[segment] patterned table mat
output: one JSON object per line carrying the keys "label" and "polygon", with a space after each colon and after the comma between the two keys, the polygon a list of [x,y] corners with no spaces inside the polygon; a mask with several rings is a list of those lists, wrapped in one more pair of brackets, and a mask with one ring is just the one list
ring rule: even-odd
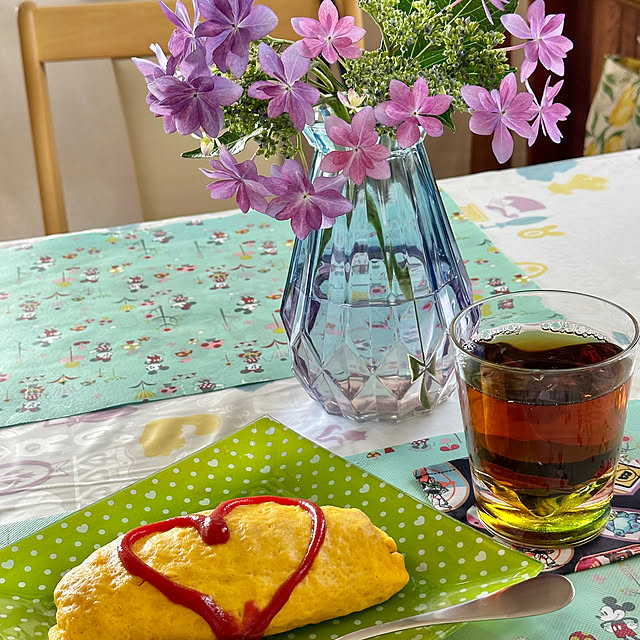
{"label": "patterned table mat", "polygon": [[0,249],[4,264],[0,275],[0,427],[82,413],[119,405],[198,393],[290,376],[286,336],[278,313],[293,242],[290,229],[256,213],[218,218],[184,219],[160,226],[133,225],[98,231],[45,238]]}
{"label": "patterned table mat", "polygon": [[[640,450],[640,400],[631,400],[629,407],[611,519],[605,531],[597,540],[574,549],[558,549],[543,553],[520,549],[544,563],[548,572],[568,573],[576,589],[576,597],[573,603],[561,611],[543,616],[466,625],[454,634],[455,640],[592,640],[611,638],[635,638],[638,619],[634,609],[640,606]],[[477,518],[465,465],[467,452],[463,434],[453,433],[349,456],[349,460],[416,497],[429,500],[434,507],[486,532]],[[427,474],[445,491],[427,490],[434,484],[424,482]]]}
{"label": "patterned table mat", "polygon": [[[0,396],[0,427],[79,414],[120,405],[194,394],[291,376],[287,341],[279,311],[293,240],[289,225],[275,223],[259,213],[221,217],[202,217],[170,221],[162,225],[136,225],[36,239],[0,246]],[[474,297],[534,286],[520,268],[508,261],[476,225],[463,218],[453,200],[442,194],[474,287]]]}

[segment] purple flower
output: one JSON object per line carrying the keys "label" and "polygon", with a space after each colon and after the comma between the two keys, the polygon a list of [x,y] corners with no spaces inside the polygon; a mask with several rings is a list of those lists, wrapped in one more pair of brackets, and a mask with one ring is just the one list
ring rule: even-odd
{"label": "purple flower", "polygon": [[526,80],[534,71],[539,61],[547,69],[560,76],[564,75],[564,59],[568,51],[574,47],[572,41],[561,34],[564,24],[564,14],[551,14],[545,17],[545,0],[535,0],[529,7],[527,14],[529,24],[520,16],[516,14],[502,15],[501,20],[506,29],[515,37],[529,41],[524,46],[525,56],[521,66],[521,81]]}
{"label": "purple flower", "polygon": [[383,102],[374,109],[378,121],[387,126],[395,126],[400,124],[396,132],[398,143],[402,148],[408,148],[417,143],[420,137],[420,125],[424,130],[426,134],[435,137],[441,136],[443,132],[443,125],[438,119],[430,116],[441,115],[449,109],[453,97],[443,94],[430,97],[428,85],[423,78],[418,78],[414,84],[413,91],[403,82],[396,80],[391,81],[389,89],[391,100]]}
{"label": "purple flower", "polygon": [[182,135],[186,135],[198,132],[201,128],[211,137],[218,137],[224,122],[224,114],[220,106],[233,104],[242,94],[242,87],[223,77],[214,77],[205,63],[205,55],[203,49],[196,49],[179,65],[184,81],[172,76],[160,76],[149,84],[149,91],[157,101],[150,104],[151,111],[157,115],[174,117],[176,130]]}
{"label": "purple flower", "polygon": [[207,50],[212,52],[212,60],[221,72],[231,71],[235,77],[240,77],[246,69],[248,61],[250,43],[266,36],[274,29],[278,22],[275,12],[263,5],[254,5],[252,0],[199,0],[200,10],[205,20],[195,30],[195,36],[207,36]]}
{"label": "purple flower", "polygon": [[[176,61],[172,56],[168,60],[158,43],[150,45],[151,50],[156,54],[157,62],[142,58],[133,57],[132,60],[138,69],[143,75],[148,86],[157,79],[164,76],[168,76],[172,77],[175,71]],[[163,118],[163,123],[164,131],[169,134],[176,131],[175,118],[171,115],[160,116],[159,114],[153,114]],[[154,105],[158,103],[158,99],[150,92],[146,96],[146,101],[150,108]]]}
{"label": "purple flower", "polygon": [[320,97],[320,92],[315,88],[299,80],[309,71],[310,61],[299,53],[295,46],[289,46],[283,53],[281,57],[268,45],[262,42],[259,46],[259,60],[264,73],[276,79],[272,81],[259,81],[252,84],[248,90],[248,95],[253,98],[270,100],[267,113],[270,118],[275,118],[284,112],[288,113],[296,129],[302,131],[306,124],[312,124],[314,120],[313,106]]}
{"label": "purple flower", "polygon": [[377,143],[378,135],[375,129],[376,121],[373,108],[369,106],[363,109],[353,116],[351,125],[340,118],[333,116],[325,117],[325,125],[327,134],[334,143],[350,150],[330,152],[321,162],[320,169],[332,173],[343,171],[357,184],[361,184],[367,176],[376,179],[386,179],[390,177],[390,168],[387,160],[390,154],[389,148]]}
{"label": "purple flower", "polygon": [[292,18],[291,23],[295,32],[304,37],[296,43],[301,54],[309,59],[322,55],[328,63],[335,63],[340,56],[351,59],[359,58],[362,54],[362,50],[356,43],[364,37],[366,30],[356,26],[354,16],[347,16],[339,18],[338,11],[331,0],[323,0],[319,9],[318,20],[302,17]]}
{"label": "purple flower", "polygon": [[141,58],[133,57],[132,60],[147,82],[148,83],[159,77],[167,75],[173,75],[175,68],[175,61],[172,69],[168,69],[168,60],[159,44],[155,43],[150,45],[150,49],[155,53],[157,62],[152,61],[145,58]]}
{"label": "purple flower", "polygon": [[562,138],[562,135],[557,125],[558,121],[565,121],[571,112],[569,108],[559,103],[554,105],[553,101],[563,86],[564,81],[560,81],[554,86],[550,86],[551,77],[548,77],[544,89],[541,102],[538,106],[538,113],[532,124],[533,135],[529,139],[529,146],[532,146],[537,137],[541,126],[543,133],[549,137],[554,143],[559,143]]}
{"label": "purple flower", "polygon": [[195,30],[200,21],[200,13],[196,0],[192,0],[194,9],[194,19],[192,24],[188,13],[183,3],[179,0],[177,0],[175,12],[171,11],[167,5],[161,0],[160,5],[163,12],[166,16],[176,28],[169,39],[168,47],[171,54],[176,59],[176,63],[180,62],[197,48],[205,46],[205,39],[196,37]]}
{"label": "purple flower", "polygon": [[499,163],[505,163],[511,156],[513,152],[513,139],[510,133],[509,129],[528,139],[533,135],[533,131],[528,121],[536,115],[536,109],[533,97],[527,92],[517,93],[517,81],[514,73],[510,73],[502,80],[499,91],[494,89],[490,92],[483,87],[466,85],[462,87],[461,92],[463,98],[472,111],[469,126],[472,132],[481,135],[489,135],[493,133],[492,148]]}
{"label": "purple flower", "polygon": [[333,219],[352,210],[352,203],[341,194],[347,179],[343,176],[316,178],[312,184],[300,164],[294,160],[286,159],[282,166],[273,165],[271,176],[268,180],[269,189],[275,196],[268,204],[266,214],[279,220],[290,219],[293,231],[298,238],[304,239],[312,229],[332,227]]}
{"label": "purple flower", "polygon": [[230,154],[223,144],[220,148],[220,160],[214,159],[210,160],[210,164],[213,170],[200,169],[205,175],[216,180],[207,186],[211,193],[211,197],[217,199],[236,197],[236,202],[244,214],[251,208],[262,213],[267,210],[267,203],[265,198],[272,195],[263,183],[267,179],[258,175],[257,168],[253,160],[247,160],[241,163],[236,162],[235,158]]}

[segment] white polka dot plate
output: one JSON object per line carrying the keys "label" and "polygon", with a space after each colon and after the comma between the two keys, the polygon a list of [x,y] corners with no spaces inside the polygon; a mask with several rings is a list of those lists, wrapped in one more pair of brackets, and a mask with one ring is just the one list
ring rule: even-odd
{"label": "white polka dot plate", "polygon": [[[393,536],[404,555],[411,580],[403,591],[377,607],[273,637],[280,640],[328,640],[361,628],[474,599],[538,574],[543,566],[439,512],[268,418],[262,418],[244,429],[147,478],[0,550],[0,639],[5,640],[32,640],[45,637],[56,616],[52,593],[61,576],[103,544],[144,523],[211,508],[223,500],[244,495],[280,495],[304,498],[315,502],[363,509],[375,524]],[[434,627],[402,632],[396,636],[407,640],[445,638],[453,627]]]}

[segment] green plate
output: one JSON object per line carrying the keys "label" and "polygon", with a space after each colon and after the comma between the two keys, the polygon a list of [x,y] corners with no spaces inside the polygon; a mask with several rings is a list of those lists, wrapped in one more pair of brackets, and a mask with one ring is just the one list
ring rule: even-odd
{"label": "green plate", "polygon": [[[542,565],[531,558],[510,549],[405,494],[375,476],[265,417],[223,440],[205,448],[191,456],[9,546],[0,549],[0,637],[4,640],[30,640],[45,638],[56,617],[52,593],[61,576],[107,542],[144,523],[211,508],[223,500],[244,495],[266,494],[300,497],[324,504],[361,508],[375,524],[393,536],[405,558],[411,578],[405,589],[383,604],[360,612],[281,635],[281,640],[310,640],[335,638],[356,629],[473,599],[540,573]],[[441,626],[403,632],[395,636],[409,640],[443,638],[454,628]]]}

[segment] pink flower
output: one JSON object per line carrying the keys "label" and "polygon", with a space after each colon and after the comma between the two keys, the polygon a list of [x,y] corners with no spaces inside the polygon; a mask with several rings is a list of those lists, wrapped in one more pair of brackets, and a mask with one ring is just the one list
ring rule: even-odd
{"label": "pink flower", "polygon": [[239,208],[245,213],[251,208],[262,213],[266,211],[267,203],[265,197],[272,195],[263,183],[264,178],[258,175],[257,168],[253,160],[247,160],[241,163],[236,162],[235,158],[227,150],[223,144],[220,148],[220,160],[214,159],[210,160],[210,164],[213,170],[200,169],[205,175],[216,180],[207,186],[212,198],[217,199],[229,198],[235,196]]}
{"label": "pink flower", "polygon": [[347,93],[340,91],[336,94],[339,100],[349,111],[356,113],[362,108],[362,105],[366,98],[366,94],[360,95],[352,88],[349,88]]}
{"label": "pink flower", "polygon": [[[493,6],[502,11],[507,0],[489,0]],[[494,24],[493,19],[489,10],[486,4],[485,0],[482,0],[482,4],[486,14],[487,18],[491,24]]]}
{"label": "pink flower", "polygon": [[355,43],[363,38],[367,31],[355,25],[355,20],[353,16],[346,16],[339,19],[338,11],[331,0],[324,0],[320,6],[318,17],[320,21],[310,18],[298,17],[291,20],[294,31],[304,38],[296,43],[299,51],[306,58],[313,58],[321,55],[330,63],[335,63],[340,56],[351,59],[359,58],[362,54],[361,48]]}
{"label": "pink flower", "polygon": [[429,116],[440,115],[448,111],[453,97],[442,94],[430,97],[428,85],[423,78],[418,78],[414,84],[413,91],[401,81],[391,80],[389,91],[392,100],[383,102],[375,108],[376,116],[381,123],[388,126],[395,126],[400,124],[396,132],[399,145],[404,148],[408,148],[417,143],[420,137],[420,125],[424,130],[426,134],[435,137],[441,136],[443,132],[443,124],[437,119]]}
{"label": "pink flower", "polygon": [[306,125],[314,122],[313,106],[320,97],[320,92],[315,88],[299,80],[309,71],[310,61],[299,53],[295,46],[289,46],[280,57],[273,49],[264,43],[260,43],[258,55],[261,66],[265,73],[275,79],[274,81],[259,81],[252,84],[248,90],[248,95],[253,98],[270,100],[267,111],[269,118],[275,118],[284,112],[288,113],[296,129],[302,131]]}
{"label": "pink flower", "polygon": [[537,111],[532,95],[525,92],[517,93],[517,81],[514,73],[510,73],[502,80],[499,91],[494,89],[489,93],[484,87],[466,85],[462,87],[461,92],[463,98],[472,111],[469,126],[472,132],[481,135],[487,135],[494,134],[492,146],[495,156],[500,163],[506,162],[511,156],[513,152],[513,139],[508,129],[528,139],[533,135],[533,131],[528,121],[535,116]]}
{"label": "pink flower", "polygon": [[[504,6],[508,0],[489,0],[493,6],[500,10],[504,10]],[[486,16],[488,20],[492,25],[494,24],[493,19],[490,12],[485,0],[481,0]],[[450,9],[454,7],[463,0],[455,0],[447,7]]]}
{"label": "pink flower", "polygon": [[568,51],[574,47],[572,41],[561,34],[564,24],[565,14],[551,14],[545,17],[545,0],[535,0],[529,7],[527,14],[529,24],[520,16],[516,14],[502,15],[501,20],[506,29],[513,35],[518,38],[529,41],[524,46],[525,57],[521,66],[521,81],[526,80],[534,71],[539,61],[547,69],[560,76],[564,75],[564,59]]}
{"label": "pink flower", "polygon": [[304,239],[312,229],[332,227],[333,219],[352,210],[352,203],[340,194],[347,180],[344,176],[316,178],[312,184],[300,164],[294,160],[286,159],[281,167],[273,164],[268,186],[275,196],[267,207],[266,214],[279,220],[290,219],[293,231],[298,238]]}
{"label": "pink flower", "polygon": [[333,116],[325,117],[325,124],[327,135],[335,144],[350,149],[342,151],[332,151],[321,162],[320,169],[327,172],[336,173],[343,171],[357,184],[361,184],[366,176],[376,179],[388,179],[390,175],[390,168],[387,160],[390,154],[389,148],[377,143],[378,135],[375,129],[376,121],[373,108],[368,106],[354,115],[351,125],[340,118]]}
{"label": "pink flower", "polygon": [[551,77],[548,77],[545,86],[541,102],[537,107],[539,112],[532,124],[532,129],[533,133],[529,140],[529,146],[532,146],[538,135],[541,126],[543,133],[549,137],[554,143],[559,143],[562,138],[562,135],[557,125],[558,121],[565,121],[567,117],[571,112],[569,108],[559,103],[554,105],[553,101],[563,86],[564,81],[560,81],[554,86],[550,86]]}

